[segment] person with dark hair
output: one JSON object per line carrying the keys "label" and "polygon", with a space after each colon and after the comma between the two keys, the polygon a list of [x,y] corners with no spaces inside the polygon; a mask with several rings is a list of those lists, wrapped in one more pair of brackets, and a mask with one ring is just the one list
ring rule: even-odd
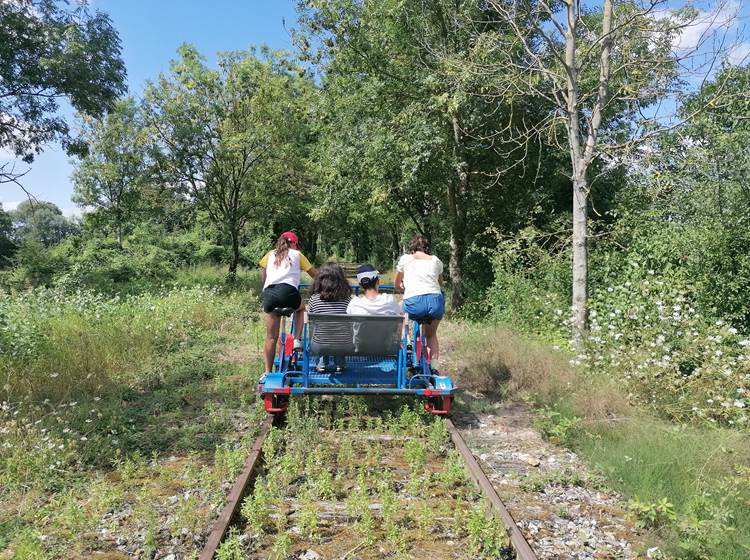
{"label": "person with dark hair", "polygon": [[363,264],[357,270],[356,276],[363,293],[358,297],[351,300],[347,308],[347,313],[351,315],[402,315],[403,313],[400,305],[391,294],[385,294],[379,293],[379,272],[371,264]]}
{"label": "person with dark hair", "polygon": [[[323,265],[318,272],[311,289],[311,293],[307,306],[308,313],[340,315],[346,315],[348,306],[352,295],[352,290],[342,268],[336,262],[328,262]],[[339,343],[343,346],[352,344],[351,330],[347,328],[340,328],[334,324],[329,325],[320,325],[313,336],[312,344],[324,341],[329,344]],[[318,365],[318,370],[322,372],[328,368],[330,356],[321,356]],[[345,364],[342,356],[335,356],[336,371],[342,371]]]}
{"label": "person with dark hair", "polygon": [[317,272],[299,249],[299,239],[295,233],[288,231],[281,234],[276,243],[275,248],[267,253],[259,262],[262,269],[261,276],[263,284],[262,301],[265,314],[266,336],[264,347],[264,364],[266,373],[272,370],[277,340],[279,336],[280,317],[272,312],[277,308],[296,308],[294,319],[294,349],[301,348],[300,338],[304,321],[304,306],[298,289],[302,270],[315,279]]}
{"label": "person with dark hair", "polygon": [[422,322],[431,366],[434,370],[438,368],[439,360],[439,342],[437,336],[437,331],[440,321],[444,317],[445,306],[444,295],[442,291],[442,278],[443,264],[437,256],[432,255],[428,239],[422,235],[416,235],[410,242],[408,246],[408,253],[403,255],[398,262],[395,283],[396,289],[402,289],[404,293],[403,306],[404,312],[408,314],[410,319]]}

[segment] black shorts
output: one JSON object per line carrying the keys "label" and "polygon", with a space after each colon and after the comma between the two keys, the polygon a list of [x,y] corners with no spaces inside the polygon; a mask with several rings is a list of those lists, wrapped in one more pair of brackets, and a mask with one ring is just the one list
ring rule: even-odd
{"label": "black shorts", "polygon": [[288,307],[298,309],[302,302],[300,294],[297,288],[285,283],[275,284],[270,285],[263,290],[262,295],[263,311],[270,314],[275,308],[281,308]]}

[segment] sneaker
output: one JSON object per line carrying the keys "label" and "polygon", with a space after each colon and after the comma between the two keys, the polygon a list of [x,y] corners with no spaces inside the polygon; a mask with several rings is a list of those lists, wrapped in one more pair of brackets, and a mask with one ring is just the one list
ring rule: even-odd
{"label": "sneaker", "polygon": [[295,338],[294,341],[293,346],[293,350],[301,350],[302,348],[302,342],[298,339]]}

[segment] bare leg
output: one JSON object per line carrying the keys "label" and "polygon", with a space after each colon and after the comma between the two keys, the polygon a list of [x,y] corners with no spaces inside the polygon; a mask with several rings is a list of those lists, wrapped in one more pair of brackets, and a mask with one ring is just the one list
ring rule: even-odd
{"label": "bare leg", "polygon": [[305,307],[303,302],[294,314],[294,338],[301,341],[303,336],[304,318],[304,313]]}
{"label": "bare leg", "polygon": [[280,321],[280,317],[273,314],[266,314],[264,319],[266,327],[266,337],[264,347],[264,362],[265,372],[268,372],[272,371],[277,340],[279,335]]}
{"label": "bare leg", "polygon": [[431,363],[435,364],[435,361],[439,359],[440,350],[439,349],[439,343],[437,335],[437,331],[440,321],[441,320],[434,320],[429,324],[424,324],[423,327],[425,332],[426,342],[428,353]]}

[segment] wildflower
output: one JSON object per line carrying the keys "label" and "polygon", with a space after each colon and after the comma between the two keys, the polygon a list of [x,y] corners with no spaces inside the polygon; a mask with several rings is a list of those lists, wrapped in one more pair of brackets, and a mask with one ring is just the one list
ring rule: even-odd
{"label": "wildflower", "polygon": [[750,340],[745,339],[745,340],[740,341],[737,343],[741,346],[745,347],[749,345],[750,345]]}
{"label": "wildflower", "polygon": [[733,405],[734,403],[734,407],[739,408],[745,408],[746,406],[746,404],[744,400],[739,399],[735,399]]}
{"label": "wildflower", "polygon": [[57,378],[59,375],[59,373],[51,373],[50,376],[52,378]]}
{"label": "wildflower", "polygon": [[85,441],[83,442],[87,441],[88,438],[86,436],[82,436],[80,439],[80,441]]}

